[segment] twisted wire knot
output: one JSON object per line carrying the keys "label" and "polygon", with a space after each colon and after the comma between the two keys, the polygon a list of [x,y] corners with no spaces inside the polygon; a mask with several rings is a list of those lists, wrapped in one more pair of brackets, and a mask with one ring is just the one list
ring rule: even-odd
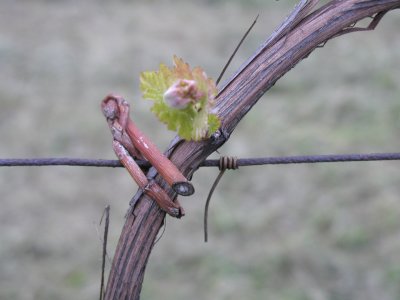
{"label": "twisted wire knot", "polygon": [[230,169],[234,170],[239,168],[238,163],[237,164],[238,160],[237,157],[231,156],[221,156],[219,160],[219,170],[222,171],[228,169]]}

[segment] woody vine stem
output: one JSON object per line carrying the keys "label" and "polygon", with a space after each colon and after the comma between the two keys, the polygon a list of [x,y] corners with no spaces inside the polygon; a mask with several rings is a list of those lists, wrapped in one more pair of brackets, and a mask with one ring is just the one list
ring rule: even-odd
{"label": "woody vine stem", "polygon": [[[338,36],[356,31],[371,30],[375,28],[386,12],[400,7],[400,0],[353,0],[331,1],[325,5],[313,11],[314,7],[318,4],[318,0],[301,0],[292,13],[273,34],[236,74],[229,81],[219,92],[216,99],[216,106],[214,110],[220,119],[221,125],[218,131],[209,138],[198,142],[182,142],[166,154],[178,168],[185,177],[190,178],[208,156],[226,142],[236,126],[264,93],[274,85],[276,81],[319,46],[323,45],[329,40]],[[135,203],[127,217],[115,253],[106,290],[105,299],[139,299],[146,266],[149,256],[158,232],[166,214],[145,194],[139,191],[134,197]],[[166,191],[171,198],[175,198],[175,193],[162,179],[154,168],[150,168],[147,174],[147,178],[153,178],[158,185]],[[368,27],[362,28],[354,26],[355,22],[368,17],[373,18]],[[169,148],[177,142],[175,138]]]}
{"label": "woody vine stem", "polygon": [[[336,36],[355,31],[374,29],[380,20],[387,11],[400,6],[400,1],[333,1],[312,13],[308,14],[317,1],[302,1],[295,9],[294,13],[283,24],[274,34],[273,38],[266,43],[233,78],[220,92],[217,99],[217,113],[221,120],[221,129],[209,139],[197,143],[189,142],[180,143],[172,152],[168,154],[184,175],[190,177],[205,158],[219,147],[227,140],[237,124],[256,102],[262,94],[270,88],[276,81],[280,77],[319,45]],[[146,195],[139,191],[137,195],[132,214],[128,214],[120,239],[113,262],[106,293],[106,299],[138,299],[139,297],[145,268],[154,240],[164,218],[164,214]],[[174,193],[166,185],[152,167],[147,175],[154,178],[169,193],[170,197],[174,197]],[[372,23],[366,28],[358,28],[352,26],[357,20],[373,16]]]}

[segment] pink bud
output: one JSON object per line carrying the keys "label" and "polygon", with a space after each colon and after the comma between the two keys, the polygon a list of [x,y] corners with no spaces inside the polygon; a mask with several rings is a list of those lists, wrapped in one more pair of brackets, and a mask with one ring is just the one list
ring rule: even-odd
{"label": "pink bud", "polygon": [[199,90],[197,86],[196,81],[192,80],[183,79],[179,79],[172,85],[168,89],[163,96],[164,100],[170,107],[178,109],[183,109],[187,107],[189,103],[195,103],[202,97],[202,93]]}

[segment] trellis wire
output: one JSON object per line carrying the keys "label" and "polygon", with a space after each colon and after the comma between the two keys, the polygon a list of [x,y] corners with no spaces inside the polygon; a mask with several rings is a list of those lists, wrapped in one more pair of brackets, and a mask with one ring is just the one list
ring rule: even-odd
{"label": "trellis wire", "polygon": [[[306,164],[323,163],[346,162],[384,161],[387,160],[400,160],[400,155],[399,151],[394,153],[380,153],[358,154],[340,154],[287,156],[266,157],[254,158],[237,158],[237,167],[262,165],[285,164]],[[0,159],[0,167],[31,166],[72,166],[95,167],[122,167],[122,164],[117,160],[95,159],[69,158],[36,158],[28,159],[24,158],[20,159],[12,158],[10,159]],[[200,164],[201,167],[218,167],[220,160],[218,159],[209,159]],[[150,164],[146,161],[140,160],[136,160],[140,167],[149,168]]]}

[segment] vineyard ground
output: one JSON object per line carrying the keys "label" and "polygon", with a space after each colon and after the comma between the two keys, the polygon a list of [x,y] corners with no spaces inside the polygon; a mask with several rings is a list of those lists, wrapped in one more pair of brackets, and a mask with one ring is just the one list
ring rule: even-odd
{"label": "vineyard ground", "polygon": [[[181,221],[168,218],[165,234],[154,248],[145,278],[143,299],[199,299],[400,299],[400,174],[398,162],[361,163],[251,167],[227,172],[213,197],[210,213],[209,243],[203,244],[202,216],[206,195],[218,170],[202,168],[194,176],[195,195],[180,200],[188,213]],[[141,71],[157,69],[159,62],[171,63],[173,54],[182,57],[192,65],[200,65],[215,79],[235,45],[256,15],[260,14],[258,22],[236,57],[228,73],[232,73],[256,48],[280,21],[294,1],[242,1],[155,1],[123,1],[101,4],[97,1],[1,1],[0,6],[0,157],[68,157],[113,158],[110,133],[99,109],[100,100],[110,92],[119,93],[131,102],[133,119],[163,149],[174,135],[166,130],[149,111],[150,103],[140,100],[138,76]],[[329,42],[323,49],[318,49],[275,85],[240,124],[227,144],[220,150],[221,154],[243,157],[308,154],[400,151],[400,62],[399,11],[394,11],[372,32],[347,35]],[[93,299],[97,297],[100,279],[101,247],[99,222],[104,206],[111,204],[111,223],[108,248],[111,258],[119,235],[129,200],[137,188],[125,170],[66,167],[0,168],[0,299]]]}

